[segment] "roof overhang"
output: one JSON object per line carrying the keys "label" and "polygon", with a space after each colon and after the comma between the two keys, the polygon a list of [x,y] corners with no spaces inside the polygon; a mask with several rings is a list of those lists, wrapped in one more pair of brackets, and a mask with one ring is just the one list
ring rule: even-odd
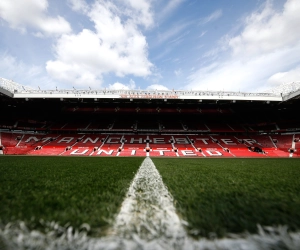
{"label": "roof overhang", "polygon": [[163,90],[110,90],[106,89],[98,90],[78,90],[74,89],[70,90],[40,90],[31,89],[7,79],[0,78],[0,92],[12,98],[37,99],[49,99],[53,98],[58,99],[72,99],[76,98],[85,99],[128,99],[132,100],[141,99],[151,100],[153,99],[172,100],[170,99],[179,100],[213,100],[236,101],[255,101],[278,102],[290,99],[274,93],[260,93],[238,92],[214,91],[205,91]]}

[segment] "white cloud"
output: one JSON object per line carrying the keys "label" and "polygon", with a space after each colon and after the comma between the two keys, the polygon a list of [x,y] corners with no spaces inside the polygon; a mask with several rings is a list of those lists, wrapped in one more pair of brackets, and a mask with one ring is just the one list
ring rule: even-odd
{"label": "white cloud", "polygon": [[158,19],[160,20],[165,18],[170,15],[173,11],[179,7],[185,0],[170,0],[170,2],[169,0],[167,4],[158,14]]}
{"label": "white cloud", "polygon": [[[296,73],[298,69],[289,70],[300,64],[300,35],[297,24],[300,24],[300,1],[296,0],[288,0],[281,11],[276,12],[269,1],[259,12],[255,12],[246,18],[244,28],[240,34],[231,38],[222,39],[222,43],[209,54],[204,55],[209,57],[213,56],[219,60],[214,61],[208,66],[200,68],[190,75],[188,79],[190,83],[187,87],[189,89],[235,90],[252,91],[260,90],[269,88],[271,84],[277,84],[279,79],[283,78],[282,72],[290,71],[285,74],[286,78],[292,81],[291,77],[298,77]],[[231,53],[229,57],[221,59],[221,52],[224,52],[224,48]]]}
{"label": "white cloud", "polygon": [[199,38],[203,37],[207,32],[208,31],[203,31],[199,36]]}
{"label": "white cloud", "polygon": [[6,53],[2,53],[0,56],[1,60],[0,61],[0,76],[7,79],[12,80],[19,83],[23,85],[30,86],[36,89],[38,86],[50,89],[53,89],[57,84],[49,78],[44,76],[44,68],[40,66],[32,65],[25,64],[24,62],[18,60],[14,57]]}
{"label": "white cloud", "polygon": [[154,46],[158,46],[164,43],[174,37],[178,35],[180,35],[179,38],[181,38],[183,31],[192,23],[188,22],[180,22],[182,23],[177,23],[171,27],[163,33],[158,34],[158,36],[156,42],[155,41]]}
{"label": "white cloud", "polygon": [[162,85],[158,84],[154,84],[149,86],[145,89],[148,90],[168,90],[168,88]]}
{"label": "white cloud", "polygon": [[9,23],[10,27],[21,30],[22,32],[26,32],[28,26],[37,30],[39,36],[44,35],[58,35],[71,32],[71,28],[69,23],[63,18],[61,16],[53,17],[47,15],[48,1],[46,0],[13,0],[15,1],[7,0],[0,0],[0,17]]}
{"label": "white cloud", "polygon": [[300,80],[300,65],[298,65],[298,66],[291,70],[282,72],[279,72],[269,77],[268,82],[271,86],[278,86],[282,84],[282,83],[299,82]]}
{"label": "white cloud", "polygon": [[[300,46],[297,48],[282,50],[281,52],[254,57],[249,60],[244,60],[236,58],[236,57],[221,63],[215,63],[196,71],[196,72],[189,76],[190,83],[187,88],[206,90],[223,90],[246,91],[261,90],[264,88],[269,88],[267,80],[274,72],[278,72],[283,68],[290,68],[293,64],[299,60]],[[285,61],[281,61],[284,57]]]}
{"label": "white cloud", "polygon": [[128,0],[130,5],[131,6],[133,11],[130,11],[129,15],[133,18],[135,23],[141,24],[145,26],[145,27],[149,27],[153,25],[153,14],[151,10],[151,0]]}
{"label": "white cloud", "polygon": [[72,10],[77,11],[81,11],[86,12],[88,9],[88,5],[85,0],[68,0],[69,4],[70,3]]}
{"label": "white cloud", "polygon": [[260,12],[255,12],[246,19],[246,26],[241,34],[229,40],[229,45],[233,51],[234,54],[239,55],[243,54],[249,56],[257,55],[263,53],[273,53],[287,46],[289,47],[299,44],[300,36],[299,28],[300,18],[300,1],[296,0],[288,0],[285,4],[282,12],[275,12],[270,2],[267,2],[265,8]]}
{"label": "white cloud", "polygon": [[[101,84],[103,74],[108,73],[113,73],[120,77],[127,75],[131,75],[145,77],[151,74],[152,63],[148,60],[146,37],[141,32],[139,25],[146,25],[147,21],[140,21],[136,24],[136,19],[131,16],[123,17],[124,14],[119,7],[111,2],[99,0],[94,3],[86,14],[95,25],[95,31],[85,29],[77,34],[63,35],[58,41],[55,47],[56,59],[47,62],[47,70],[52,77],[62,81],[84,86],[86,81],[92,81],[91,85],[98,86]],[[134,0],[126,7],[131,10],[130,14],[135,11],[131,6],[133,4],[135,9],[144,10],[144,5],[138,5]]]}
{"label": "white cloud", "polygon": [[110,84],[108,88],[108,89],[115,90],[132,90],[136,88],[135,82],[131,79],[129,83],[130,84],[123,84],[119,82],[113,83],[115,84]]}
{"label": "white cloud", "polygon": [[218,19],[222,16],[222,10],[220,9],[215,11],[210,15],[201,19],[200,22],[201,25],[204,25],[210,22],[216,21]]}

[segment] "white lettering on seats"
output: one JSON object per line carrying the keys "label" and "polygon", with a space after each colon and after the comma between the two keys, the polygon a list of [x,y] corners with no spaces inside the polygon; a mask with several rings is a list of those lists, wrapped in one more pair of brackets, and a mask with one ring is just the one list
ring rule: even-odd
{"label": "white lettering on seats", "polygon": [[207,141],[210,139],[208,138],[196,138],[196,140],[200,140],[201,141],[205,144],[209,144]]}
{"label": "white lettering on seats", "polygon": [[59,142],[58,140],[58,143],[66,142],[64,143],[70,143],[73,139],[74,141],[74,137],[66,137],[62,138]]}
{"label": "white lettering on seats", "polygon": [[98,137],[93,140],[89,137],[87,137],[83,142],[83,143],[87,143],[89,141],[94,144],[99,140],[99,137]]}
{"label": "white lettering on seats", "polygon": [[154,150],[152,151],[157,151],[161,154],[159,155],[164,155],[164,152],[169,152],[172,150],[166,150],[160,149],[158,150]]}
{"label": "white lettering on seats", "polygon": [[189,140],[188,142],[187,138],[175,138],[176,143],[179,144],[189,144]]}
{"label": "white lettering on seats", "polygon": [[181,150],[182,154],[185,156],[197,156],[197,154],[195,154],[195,152],[191,150]]}
{"label": "white lettering on seats", "polygon": [[165,144],[165,139],[163,138],[153,138],[153,143],[158,144]]}
{"label": "white lettering on seats", "polygon": [[131,155],[135,155],[136,154],[136,150],[132,150],[131,153]]}
{"label": "white lettering on seats", "polygon": [[111,151],[102,150],[102,149],[98,151],[97,155],[98,155],[102,154],[102,152],[106,154],[107,155],[113,155],[111,154],[115,151],[113,150],[109,150]]}
{"label": "white lettering on seats", "polygon": [[243,139],[244,141],[251,145],[255,144],[257,142],[253,139]]}
{"label": "white lettering on seats", "polygon": [[25,142],[27,143],[31,141],[32,140],[37,141],[35,142],[39,141],[39,139],[33,136],[29,137]]}
{"label": "white lettering on seats", "polygon": [[137,142],[139,143],[143,143],[143,138],[137,138],[139,139],[131,138],[130,142],[131,144]]}
{"label": "white lettering on seats", "polygon": [[238,145],[235,143],[230,139],[221,139],[221,142],[222,140],[224,144],[229,145]]}
{"label": "white lettering on seats", "polygon": [[73,151],[69,154],[71,154],[74,155],[72,154],[77,155],[83,155],[87,153],[88,151],[88,149],[83,150],[85,151],[79,152],[78,153],[79,149],[77,149]]}
{"label": "white lettering on seats", "polygon": [[[29,141],[33,140],[36,142],[40,140],[37,138],[37,137],[33,136],[29,137],[25,142],[26,143],[31,142]],[[45,142],[51,139],[51,137],[44,137],[46,138],[42,138],[41,141]]]}
{"label": "white lettering on seats", "polygon": [[214,151],[206,150],[207,153],[211,156],[223,156],[221,155],[223,154],[218,151]]}
{"label": "white lettering on seats", "polygon": [[120,143],[121,138],[119,137],[111,137],[109,138],[108,139],[106,143],[109,143],[107,144],[112,143],[117,143],[115,144]]}

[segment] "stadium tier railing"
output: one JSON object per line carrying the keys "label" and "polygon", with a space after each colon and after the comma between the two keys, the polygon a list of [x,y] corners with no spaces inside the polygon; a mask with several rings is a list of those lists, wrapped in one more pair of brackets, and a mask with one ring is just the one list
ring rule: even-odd
{"label": "stadium tier railing", "polygon": [[17,98],[41,98],[45,97],[52,98],[108,98],[137,99],[165,99],[163,100],[172,99],[207,99],[230,100],[236,98],[237,100],[250,99],[277,101],[281,101],[299,90],[299,83],[297,86],[298,90],[285,88],[284,87],[280,93],[274,91],[270,93],[254,93],[244,92],[222,91],[205,91],[189,90],[191,91],[183,90],[112,90],[108,89],[92,90],[93,89],[85,90],[78,90],[74,88],[69,90],[58,89],[50,90],[33,89],[33,88],[19,84],[11,80],[0,78],[0,91],[5,94]]}

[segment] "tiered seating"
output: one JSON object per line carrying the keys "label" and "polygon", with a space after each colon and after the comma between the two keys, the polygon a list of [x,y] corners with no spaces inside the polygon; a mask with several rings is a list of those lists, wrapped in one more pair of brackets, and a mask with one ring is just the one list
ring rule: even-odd
{"label": "tiered seating", "polygon": [[283,157],[289,157],[290,155],[289,149],[293,148],[293,135],[273,135],[269,137],[271,138],[271,139],[274,143],[276,147],[276,148],[271,154],[269,153],[270,156]]}
{"label": "tiered seating", "polygon": [[45,124],[47,123],[43,122],[44,123],[32,120],[28,120],[26,121],[18,121],[18,123],[16,123],[16,129],[25,130],[39,130],[44,127],[47,125]]}
{"label": "tiered seating", "polygon": [[233,136],[188,136],[190,140],[194,143],[194,145],[197,149],[201,149],[204,154],[208,156],[214,156],[237,157],[259,157],[264,155],[258,153],[249,151],[248,146],[253,145],[253,140],[248,138],[240,139],[236,138]]}
{"label": "tiered seating", "polygon": [[15,146],[17,147],[5,147],[4,152],[4,154],[11,155],[25,155],[29,153],[29,152],[33,150],[33,148],[31,147],[21,147]]}
{"label": "tiered seating", "polygon": [[129,150],[144,150],[146,146],[147,142],[146,143],[147,137],[148,136],[142,135],[125,135],[123,138],[124,141],[123,148]]}
{"label": "tiered seating", "polygon": [[51,130],[57,131],[57,130],[59,131],[63,129],[67,124],[67,122],[65,121],[57,121],[53,123],[50,128],[51,128]]}
{"label": "tiered seating", "polygon": [[260,135],[259,136],[251,135],[251,139],[255,140],[258,143],[254,143],[263,148],[273,149],[277,147],[276,146],[272,140],[272,138],[270,136]]}
{"label": "tiered seating", "polygon": [[5,146],[8,147],[15,147],[18,143],[20,139],[21,139],[23,135],[21,134],[12,133],[8,133],[0,132],[1,143],[0,144]]}
{"label": "tiered seating", "polygon": [[176,155],[172,149],[172,145],[171,142],[172,136],[166,135],[151,135],[149,136],[148,136],[150,143],[149,141],[149,146],[151,149],[150,155],[153,156],[176,156]]}
{"label": "tiered seating", "polygon": [[132,136],[127,135],[125,136],[119,136],[119,137],[115,139],[119,141],[118,147],[114,150],[119,151],[118,154],[118,155],[123,156],[133,156],[131,155],[140,156],[146,156],[145,150],[146,142],[145,143],[146,137],[144,136],[136,136],[132,135]]}
{"label": "tiered seating", "polygon": [[274,142],[277,148],[279,149],[287,152],[289,149],[293,147],[293,135],[273,135],[271,136],[272,140],[275,140],[275,142]]}
{"label": "tiered seating", "polygon": [[158,132],[159,128],[159,125],[157,121],[152,119],[147,120],[143,119],[139,119],[137,122],[137,131],[141,132],[145,131],[149,131]]}
{"label": "tiered seating", "polygon": [[101,121],[92,121],[87,128],[87,130],[95,131],[100,130],[107,130],[112,126],[113,122],[112,120],[105,120]]}
{"label": "tiered seating", "polygon": [[43,141],[45,142],[41,145],[44,147],[44,146],[51,147],[60,147],[64,148],[68,146],[71,146],[76,142],[77,138],[80,138],[80,135],[72,134],[65,134],[61,135],[53,134],[49,134]]}
{"label": "tiered seating", "polygon": [[63,128],[63,130],[74,131],[80,130],[81,129],[85,129],[89,124],[89,122],[81,121],[76,121],[74,122],[70,122],[66,123],[66,124]]}
{"label": "tiered seating", "polygon": [[182,126],[181,122],[177,121],[178,120],[174,121],[170,121],[164,120],[160,122],[162,123],[161,124],[162,132],[183,132],[184,130],[183,126]]}
{"label": "tiered seating", "polygon": [[300,124],[299,121],[295,120],[283,120],[282,122],[282,120],[277,122],[277,126],[279,127],[280,131],[290,131],[290,129],[299,128],[300,128]]}
{"label": "tiered seating", "polygon": [[216,143],[215,144],[210,136],[202,136],[190,135],[186,137],[193,143],[193,144],[196,149],[200,154],[199,155],[207,156],[210,157],[210,156],[215,157],[219,157],[223,155],[223,150],[221,146]]}
{"label": "tiered seating", "polygon": [[202,132],[208,132],[210,131],[208,127],[206,126],[207,125],[201,122],[195,121],[195,126],[197,131]]}
{"label": "tiered seating", "polygon": [[273,124],[256,124],[251,126],[251,129],[254,131],[260,132],[264,132],[277,131],[277,128],[275,123]]}
{"label": "tiered seating", "polygon": [[244,127],[240,124],[231,123],[226,125],[232,130],[229,132],[245,132],[245,131]]}
{"label": "tiered seating", "polygon": [[187,136],[181,135],[183,136],[175,135],[173,137],[172,135],[173,146],[177,151],[178,156],[193,157],[194,157],[198,156],[203,157],[203,156],[192,143]]}
{"label": "tiered seating", "polygon": [[0,123],[0,128],[7,129],[12,129],[16,123],[16,121],[10,120],[1,120]]}
{"label": "tiered seating", "polygon": [[223,148],[235,149],[238,148],[247,148],[242,142],[235,137],[233,136],[210,136],[213,142],[218,144]]}
{"label": "tiered seating", "polygon": [[193,131],[197,131],[197,127],[193,121],[189,121],[185,120],[183,123],[184,127],[185,130],[191,132]]}
{"label": "tiered seating", "polygon": [[232,130],[227,124],[215,123],[206,123],[206,125],[211,132],[232,132]]}
{"label": "tiered seating", "polygon": [[31,151],[26,154],[33,155],[45,155],[54,156],[61,155],[65,150],[65,149],[60,147],[56,148],[48,147],[46,146],[41,149],[39,150],[34,150],[34,149]]}
{"label": "tiered seating", "polygon": [[133,126],[134,122],[133,121],[129,121],[124,119],[125,120],[116,120],[113,124],[112,131],[133,131]]}
{"label": "tiered seating", "polygon": [[1,132],[1,143],[4,147],[3,154],[10,154],[51,155],[61,155],[65,156],[69,155],[118,156],[160,156],[183,157],[300,157],[300,143],[297,136],[291,135],[274,135],[270,136],[264,135],[239,136],[219,135],[132,135],[112,134],[108,135],[84,134],[21,134]]}
{"label": "tiered seating", "polygon": [[34,147],[38,146],[42,144],[42,140],[44,137],[44,135],[40,134],[24,134],[19,141],[18,144],[19,147]]}
{"label": "tiered seating", "polygon": [[106,139],[108,137],[105,135],[82,135],[76,143],[76,147],[97,147],[101,146]]}

